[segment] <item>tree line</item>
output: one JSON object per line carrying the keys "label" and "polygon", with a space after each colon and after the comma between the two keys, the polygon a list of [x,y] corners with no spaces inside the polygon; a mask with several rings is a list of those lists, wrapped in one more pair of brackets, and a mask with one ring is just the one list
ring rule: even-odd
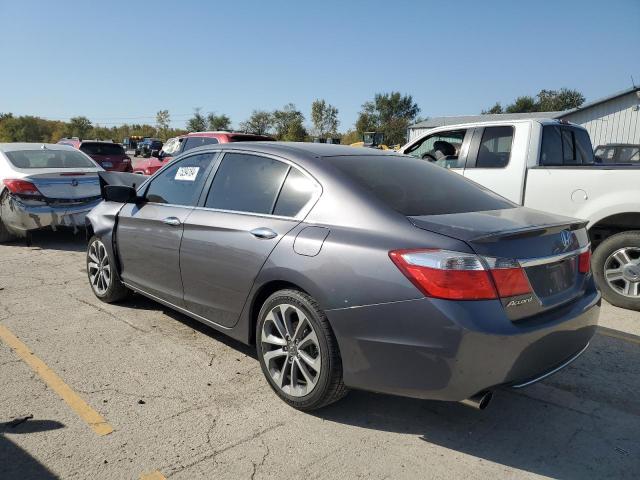
{"label": "tree line", "polygon": [[[420,108],[410,95],[393,92],[375,94],[373,99],[362,104],[355,124],[345,131],[339,132],[339,109],[323,99],[315,99],[311,106],[310,125],[300,110],[292,102],[272,111],[262,110],[253,110],[249,117],[237,125],[236,129],[243,132],[271,136],[284,141],[310,141],[314,138],[340,138],[343,145],[361,141],[363,133],[371,131],[384,133],[386,145],[404,144],[409,126],[423,119],[419,116]],[[56,142],[64,137],[76,137],[84,139],[100,139],[121,142],[123,138],[133,136],[155,137],[163,140],[189,132],[233,129],[231,118],[226,114],[214,112],[203,113],[201,108],[195,108],[192,117],[187,120],[184,129],[171,127],[171,116],[168,110],[157,111],[155,124],[126,124],[110,127],[94,124],[85,116],[74,117],[67,121],[50,120],[35,116],[15,116],[10,113],[0,113],[0,142]],[[542,90],[535,96],[519,96],[505,108],[499,102],[481,114],[556,111],[579,107],[586,100],[579,91],[563,88],[559,90]]]}

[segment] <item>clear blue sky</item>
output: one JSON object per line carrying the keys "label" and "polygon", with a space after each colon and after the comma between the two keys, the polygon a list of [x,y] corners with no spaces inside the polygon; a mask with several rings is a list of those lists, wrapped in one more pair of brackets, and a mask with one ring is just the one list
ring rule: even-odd
{"label": "clear blue sky", "polygon": [[194,107],[230,115],[235,126],[255,109],[274,109],[292,101],[308,117],[312,100],[322,97],[339,108],[342,131],[355,122],[360,106],[377,92],[396,91],[412,94],[424,116],[475,114],[499,101],[504,104],[521,94],[535,95],[539,90],[566,87],[580,89],[589,101],[631,86],[630,74],[640,83],[640,0],[574,1],[363,1],[226,1],[70,1],[0,0],[0,112],[37,115],[58,120],[84,114],[95,122],[108,125],[134,121],[153,123],[156,111],[169,108],[173,125],[181,128]]}

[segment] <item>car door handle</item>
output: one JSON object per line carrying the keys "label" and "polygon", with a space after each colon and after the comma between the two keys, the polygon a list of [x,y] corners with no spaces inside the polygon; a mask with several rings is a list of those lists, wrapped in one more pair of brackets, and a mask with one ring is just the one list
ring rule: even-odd
{"label": "car door handle", "polygon": [[265,227],[261,227],[251,230],[250,232],[252,235],[260,239],[272,239],[276,237],[277,233],[270,229]]}
{"label": "car door handle", "polygon": [[162,222],[167,225],[174,226],[179,226],[181,225],[181,221],[176,217],[168,217],[164,219],[163,218]]}

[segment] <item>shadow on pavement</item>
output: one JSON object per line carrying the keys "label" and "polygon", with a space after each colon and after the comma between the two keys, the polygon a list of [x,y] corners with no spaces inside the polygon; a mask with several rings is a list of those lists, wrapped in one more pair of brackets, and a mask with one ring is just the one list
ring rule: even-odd
{"label": "shadow on pavement", "polygon": [[55,231],[51,230],[45,230],[32,232],[31,236],[30,245],[26,238],[19,238],[3,244],[3,245],[28,248],[32,249],[74,251],[86,251],[87,245],[84,229],[80,229],[75,232],[70,228],[60,228]]}
{"label": "shadow on pavement", "polygon": [[497,390],[493,401],[486,411],[477,411],[457,403],[417,400],[355,391],[343,400],[316,413],[321,418],[362,428],[417,435],[428,444],[432,444],[485,460],[541,475],[564,479],[607,478],[637,478],[640,473],[640,404],[632,392],[640,392],[640,349],[635,345],[622,345],[620,340],[596,338],[591,347],[577,363],[542,383],[520,390]]}
{"label": "shadow on pavement", "polygon": [[56,421],[46,420],[28,420],[17,425],[13,422],[0,423],[0,478],[5,479],[17,479],[26,480],[31,479],[46,480],[59,478],[46,467],[24,450],[11,441],[5,434],[26,434],[59,429],[65,426],[61,423]]}

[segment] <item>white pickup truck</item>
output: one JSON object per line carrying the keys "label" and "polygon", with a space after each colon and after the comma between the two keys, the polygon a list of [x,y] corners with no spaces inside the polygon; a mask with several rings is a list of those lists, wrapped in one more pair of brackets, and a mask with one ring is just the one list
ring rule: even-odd
{"label": "white pickup truck", "polygon": [[518,204],[545,211],[587,220],[593,249],[592,266],[596,280],[606,300],[620,307],[640,310],[640,161],[633,164],[611,164],[594,156],[589,136],[584,128],[562,121],[546,119],[485,122],[438,127],[403,146],[400,152],[437,163],[489,188]]}

